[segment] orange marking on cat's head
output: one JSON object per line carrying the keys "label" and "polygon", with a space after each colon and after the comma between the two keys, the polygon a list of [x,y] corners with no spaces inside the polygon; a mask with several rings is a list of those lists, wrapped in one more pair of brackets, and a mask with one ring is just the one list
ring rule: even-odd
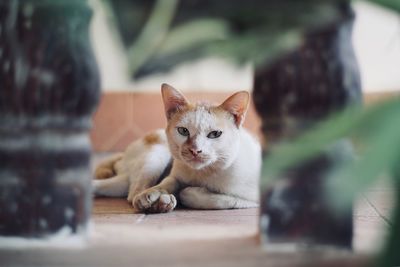
{"label": "orange marking on cat's head", "polygon": [[151,133],[147,135],[144,138],[144,142],[145,144],[150,146],[152,145],[161,143],[161,139],[159,135],[156,133]]}
{"label": "orange marking on cat's head", "polygon": [[247,112],[249,105],[250,94],[246,91],[240,91],[232,95],[223,102],[218,108],[222,109],[228,112],[234,116],[235,122],[235,123],[238,127],[241,126],[244,120],[246,112]]}

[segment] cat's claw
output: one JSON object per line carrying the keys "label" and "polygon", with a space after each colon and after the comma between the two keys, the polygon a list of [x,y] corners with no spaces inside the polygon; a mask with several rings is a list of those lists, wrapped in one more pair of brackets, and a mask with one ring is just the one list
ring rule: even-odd
{"label": "cat's claw", "polygon": [[156,189],[148,189],[137,196],[133,201],[133,205],[135,209],[139,212],[152,213],[163,213],[171,211],[176,207],[177,202],[175,196],[171,194],[166,193]]}

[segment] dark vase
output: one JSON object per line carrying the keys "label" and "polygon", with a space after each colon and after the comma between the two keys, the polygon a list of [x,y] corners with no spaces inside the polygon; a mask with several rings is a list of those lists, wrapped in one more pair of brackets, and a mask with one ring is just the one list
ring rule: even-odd
{"label": "dark vase", "polygon": [[[303,44],[300,48],[270,65],[256,70],[254,85],[254,99],[256,108],[262,119],[262,130],[267,142],[266,157],[271,149],[277,144],[298,136],[319,121],[351,104],[361,103],[360,78],[351,40],[354,15],[349,3],[344,2],[336,6],[343,16],[338,22],[308,33]],[[341,139],[332,149],[300,165],[283,172],[277,183],[261,188],[261,211],[260,228],[263,241],[268,244],[289,243],[311,245],[330,245],[347,248],[351,248],[353,228],[351,208],[342,213],[337,213],[327,199],[325,189],[327,174],[338,162],[352,159],[351,143]]]}
{"label": "dark vase", "polygon": [[75,233],[85,229],[90,215],[91,207],[91,194],[89,165],[91,150],[87,132],[90,127],[90,117],[99,99],[99,78],[98,71],[89,40],[88,29],[92,13],[85,0],[25,0],[18,1],[6,0],[0,2],[0,235],[7,236],[42,237],[66,228]]}

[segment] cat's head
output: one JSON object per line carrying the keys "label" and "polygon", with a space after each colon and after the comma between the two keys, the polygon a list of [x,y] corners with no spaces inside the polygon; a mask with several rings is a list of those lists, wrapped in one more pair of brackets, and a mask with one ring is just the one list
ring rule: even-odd
{"label": "cat's head", "polygon": [[166,132],[171,152],[174,158],[183,162],[188,166],[194,169],[198,170],[208,166],[212,166],[217,164],[223,168],[229,166],[237,156],[240,141],[239,132],[247,110],[249,102],[249,93],[245,91],[241,91],[234,94],[228,98],[220,105],[211,105],[203,103],[193,104],[189,103],[181,93],[167,84],[163,84],[161,88],[165,111],[168,122]]}

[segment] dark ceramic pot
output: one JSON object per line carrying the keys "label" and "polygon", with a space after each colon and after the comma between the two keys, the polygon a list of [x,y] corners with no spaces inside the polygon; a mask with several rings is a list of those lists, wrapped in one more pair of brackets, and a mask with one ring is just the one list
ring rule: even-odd
{"label": "dark ceramic pot", "polygon": [[99,99],[99,78],[97,66],[92,52],[88,34],[88,28],[92,13],[85,0],[31,0],[19,1],[7,0],[0,3],[0,195],[0,235],[7,236],[42,237],[66,229],[74,233],[85,229],[90,215],[91,201],[90,173],[89,168],[91,149],[87,132],[90,127],[90,117]]}
{"label": "dark ceramic pot", "polygon": [[[262,119],[262,130],[267,141],[266,158],[272,146],[298,136],[319,121],[351,104],[361,103],[361,90],[359,72],[351,41],[352,28],[354,16],[349,3],[344,2],[337,6],[342,15],[341,19],[336,23],[309,33],[305,37],[305,42],[299,49],[268,66],[256,70],[254,85],[254,100],[256,108]],[[275,184],[268,184],[261,188],[261,215],[260,228],[263,241],[268,244],[289,243],[311,245],[330,245],[351,248],[353,228],[352,209],[339,214],[332,208],[326,196],[325,188],[327,174],[338,162],[352,159],[351,143],[341,139],[331,150],[305,163],[285,171]]]}

